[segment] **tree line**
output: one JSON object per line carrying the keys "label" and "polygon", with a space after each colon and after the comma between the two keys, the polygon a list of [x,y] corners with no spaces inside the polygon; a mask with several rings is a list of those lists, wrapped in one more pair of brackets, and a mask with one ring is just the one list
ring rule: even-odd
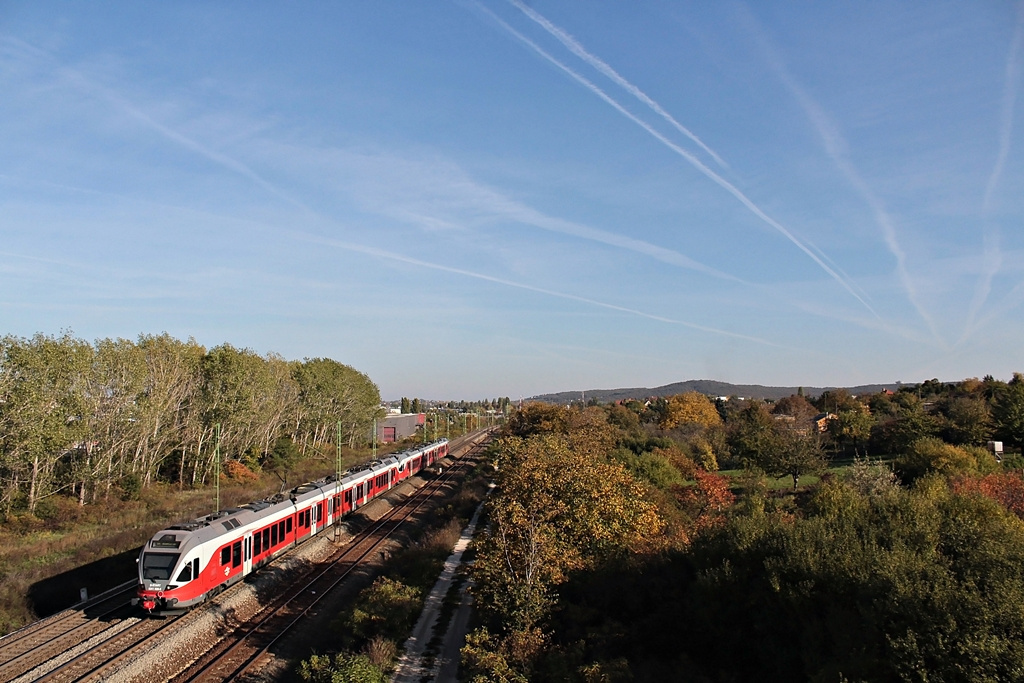
{"label": "tree line", "polygon": [[[895,392],[859,397],[835,390],[813,402],[799,395],[770,404],[758,401],[714,401],[695,392],[652,402],[575,407],[529,404],[510,414],[494,455],[496,489],[488,503],[488,525],[478,540],[474,575],[479,621],[462,652],[463,673],[470,681],[695,681],[1018,681],[1024,672],[1024,488],[1015,415],[1024,415],[1024,376],[1008,381],[929,382]],[[809,451],[819,479],[802,479],[797,491],[772,489],[765,476],[793,475]],[[1001,463],[982,445],[994,437],[1006,440],[1007,452]],[[852,434],[841,418],[845,412],[867,417]],[[728,477],[717,472],[720,463],[740,470]],[[841,468],[825,466],[835,456],[845,456]]]}
{"label": "tree line", "polygon": [[492,399],[484,399],[480,401],[425,401],[418,398],[409,399],[403,396],[400,400],[400,410],[403,414],[424,412],[428,410],[440,410],[459,413],[483,411],[494,411],[503,413],[509,410],[511,403],[511,399],[507,397]]}
{"label": "tree line", "polygon": [[183,342],[168,335],[142,335],[136,340],[104,339],[91,343],[67,333],[23,338],[9,335],[0,339],[0,505],[6,514],[21,509],[33,512],[41,499],[57,493],[74,494],[81,505],[116,492],[133,491],[159,481],[194,487],[209,482],[218,458],[256,468],[270,458],[297,452],[312,454],[335,444],[340,422],[342,442],[351,446],[369,439],[372,421],[380,412],[379,389],[365,374],[334,360],[321,358],[289,361],[274,353],[263,355],[225,343],[208,350],[192,339]]}

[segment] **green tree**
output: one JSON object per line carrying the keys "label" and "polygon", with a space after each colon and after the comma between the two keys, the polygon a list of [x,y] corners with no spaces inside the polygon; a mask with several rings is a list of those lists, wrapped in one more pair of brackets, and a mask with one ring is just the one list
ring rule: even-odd
{"label": "green tree", "polygon": [[658,535],[663,525],[653,505],[645,501],[642,487],[619,465],[594,458],[591,453],[571,449],[569,437],[546,433],[524,439],[512,437],[502,439],[498,459],[497,491],[489,504],[491,531],[483,536],[474,573],[478,584],[475,590],[485,611],[498,616],[512,630],[524,631],[536,626],[550,607],[555,586],[563,582],[571,571],[588,567],[601,560],[644,547]]}
{"label": "green tree", "polygon": [[936,473],[946,477],[950,477],[978,471],[979,465],[977,458],[968,450],[946,443],[937,437],[924,437],[912,443],[903,455],[894,462],[896,472],[904,482],[912,482],[929,473]]}
{"label": "green tree", "polygon": [[778,477],[788,476],[792,478],[794,490],[798,487],[800,476],[820,473],[828,466],[817,434],[796,430],[784,430],[779,433],[777,448],[768,452],[766,456],[759,464],[764,471],[773,476]]}
{"label": "green tree", "polygon": [[780,448],[780,436],[774,419],[764,403],[757,401],[751,401],[728,422],[728,438],[732,453],[748,466],[758,466],[763,468],[763,464],[769,461]]}
{"label": "green tree", "polygon": [[9,336],[2,339],[3,394],[0,398],[0,451],[3,455],[4,489],[3,498],[8,512],[24,492],[28,511],[34,511],[39,500],[55,492],[63,484],[57,478],[58,462],[74,459],[86,430],[84,390],[92,361],[93,350],[88,344],[66,333],[59,338],[38,334],[29,340]]}
{"label": "green tree", "polygon": [[905,453],[912,443],[924,437],[934,436],[938,432],[939,424],[935,417],[927,412],[922,402],[913,393],[899,392],[894,400],[895,416],[875,425],[871,437],[875,452],[881,453],[898,454]]}
{"label": "green tree", "polygon": [[1008,445],[1018,448],[1024,447],[1024,376],[1020,373],[1014,373],[1013,378],[997,395],[992,410],[992,415],[995,426],[996,435]]}
{"label": "green tree", "polygon": [[377,386],[364,374],[351,367],[330,359],[317,358],[305,360],[293,366],[293,375],[299,386],[297,437],[304,451],[319,444],[334,443],[337,422],[342,424],[342,440],[350,447],[354,447],[356,440],[369,433],[373,419],[380,415],[380,395]]}
{"label": "green tree", "polygon": [[860,403],[856,403],[856,408],[841,410],[836,414],[836,418],[828,421],[828,433],[841,448],[851,444],[856,454],[858,445],[867,441],[870,436],[874,421],[867,407]]}
{"label": "green tree", "polygon": [[944,399],[941,408],[946,422],[943,432],[944,437],[952,443],[966,445],[984,445],[991,435],[992,423],[988,402],[984,398],[971,396],[960,396]]}

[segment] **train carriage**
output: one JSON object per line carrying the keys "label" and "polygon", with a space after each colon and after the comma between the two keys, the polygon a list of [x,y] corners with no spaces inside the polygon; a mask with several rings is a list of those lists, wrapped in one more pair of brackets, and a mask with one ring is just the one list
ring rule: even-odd
{"label": "train carriage", "polygon": [[149,612],[163,612],[190,608],[232,585],[295,545],[306,540],[448,454],[448,441],[443,441],[393,455],[344,473],[340,479],[332,476],[296,487],[288,493],[218,512],[161,530],[143,547],[139,560],[139,585],[134,602]]}

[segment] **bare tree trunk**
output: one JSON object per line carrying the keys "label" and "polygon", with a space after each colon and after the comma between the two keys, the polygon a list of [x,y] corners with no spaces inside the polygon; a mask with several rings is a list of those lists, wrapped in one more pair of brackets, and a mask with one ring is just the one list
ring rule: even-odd
{"label": "bare tree trunk", "polygon": [[37,454],[33,460],[29,494],[29,511],[34,512],[36,504],[36,491],[39,467],[39,459]]}

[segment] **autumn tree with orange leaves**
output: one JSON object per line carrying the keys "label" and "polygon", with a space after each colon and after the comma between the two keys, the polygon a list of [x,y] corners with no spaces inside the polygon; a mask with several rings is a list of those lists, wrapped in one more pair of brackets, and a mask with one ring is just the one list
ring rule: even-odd
{"label": "autumn tree with orange leaves", "polygon": [[[489,527],[477,544],[478,554],[473,571],[475,596],[489,627],[474,633],[463,653],[467,666],[485,679],[507,668],[525,673],[544,644],[544,620],[555,600],[557,588],[574,572],[591,569],[608,560],[657,548],[664,524],[653,504],[645,500],[645,489],[619,464],[606,459],[616,432],[603,421],[603,410],[558,414],[551,411],[534,411],[534,416],[561,431],[501,438],[495,463],[497,467],[496,489],[488,505]],[[531,432],[524,415],[516,424],[518,431]]]}

